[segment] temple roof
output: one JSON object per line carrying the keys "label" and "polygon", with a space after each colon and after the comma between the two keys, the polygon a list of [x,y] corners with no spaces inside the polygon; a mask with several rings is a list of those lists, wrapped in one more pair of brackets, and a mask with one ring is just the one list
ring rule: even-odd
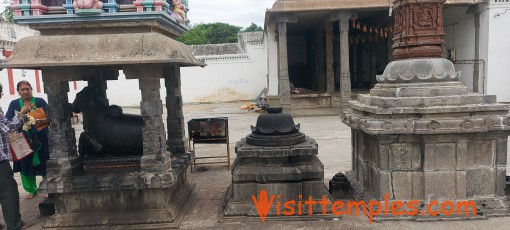
{"label": "temple roof", "polygon": [[[360,9],[375,8],[388,8],[392,4],[393,0],[277,0],[273,5],[269,12],[284,12],[305,11],[328,10]],[[446,4],[474,4],[478,3],[487,2],[487,0],[446,0]]]}
{"label": "temple roof", "polygon": [[150,32],[146,33],[116,34],[72,35],[36,36],[27,37],[20,40],[16,45],[11,56],[6,59],[4,63],[0,63],[0,68],[30,68],[37,69],[43,67],[64,67],[87,66],[120,66],[124,65],[157,63],[162,64],[175,64],[181,66],[204,66],[205,64],[197,60],[192,54],[189,48],[185,45],[159,33]]}

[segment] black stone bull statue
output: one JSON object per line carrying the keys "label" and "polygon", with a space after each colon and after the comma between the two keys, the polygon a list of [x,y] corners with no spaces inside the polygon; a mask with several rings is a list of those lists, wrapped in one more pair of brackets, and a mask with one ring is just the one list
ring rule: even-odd
{"label": "black stone bull statue", "polygon": [[77,113],[82,112],[83,116],[83,124],[84,132],[81,133],[79,140],[79,154],[86,159],[97,158],[102,158],[110,156],[141,156],[143,149],[142,128],[143,124],[143,120],[142,116],[138,115],[123,114],[122,108],[116,105],[112,105],[108,106],[101,98],[102,93],[99,87],[95,86],[87,86],[77,94],[72,106],[73,112]]}

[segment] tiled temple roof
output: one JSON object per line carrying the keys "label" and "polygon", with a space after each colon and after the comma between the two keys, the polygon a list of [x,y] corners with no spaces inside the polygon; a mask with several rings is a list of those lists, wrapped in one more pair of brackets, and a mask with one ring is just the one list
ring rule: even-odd
{"label": "tiled temple roof", "polygon": [[[376,8],[386,8],[393,4],[393,0],[277,0],[273,5],[269,12],[281,12],[304,11],[327,10],[357,9]],[[473,4],[487,2],[487,0],[447,0],[445,4]]]}

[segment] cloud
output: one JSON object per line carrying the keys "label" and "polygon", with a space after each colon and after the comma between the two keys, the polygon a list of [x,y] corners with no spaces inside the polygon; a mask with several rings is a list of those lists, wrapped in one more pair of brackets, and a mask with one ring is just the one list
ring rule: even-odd
{"label": "cloud", "polygon": [[208,0],[188,0],[190,10],[188,14],[188,17],[192,24],[201,23],[205,23],[222,22],[244,27],[248,26],[253,22],[260,26],[263,26],[266,9],[271,8],[275,0],[218,0],[214,1]]}

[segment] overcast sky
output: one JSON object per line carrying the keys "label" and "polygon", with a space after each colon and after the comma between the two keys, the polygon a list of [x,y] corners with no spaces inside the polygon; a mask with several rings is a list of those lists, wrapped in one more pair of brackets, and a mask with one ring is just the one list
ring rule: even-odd
{"label": "overcast sky", "polygon": [[[275,0],[188,0],[190,10],[188,13],[188,17],[192,24],[202,23],[223,22],[243,27],[247,27],[253,22],[260,26],[263,26],[265,13],[266,9],[271,8]],[[3,11],[4,6],[0,6],[0,12]],[[0,0],[1,3],[4,0]]]}
{"label": "overcast sky", "polygon": [[200,23],[223,22],[239,26],[246,27],[250,25],[253,22],[260,26],[264,25],[265,10],[271,8],[275,0],[197,0],[188,0],[190,10],[188,13],[188,17],[192,24]]}

